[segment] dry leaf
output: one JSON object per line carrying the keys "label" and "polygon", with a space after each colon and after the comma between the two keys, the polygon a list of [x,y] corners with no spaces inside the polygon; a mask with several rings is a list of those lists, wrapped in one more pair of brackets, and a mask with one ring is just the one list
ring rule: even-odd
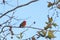
{"label": "dry leaf", "polygon": [[48,2],[48,7],[51,7],[53,4],[54,3]]}
{"label": "dry leaf", "polygon": [[52,24],[54,27],[59,26],[55,23],[52,23]]}
{"label": "dry leaf", "polygon": [[54,38],[55,38],[54,34],[53,33],[54,31],[49,30],[48,33],[48,37],[49,39]]}
{"label": "dry leaf", "polygon": [[34,36],[33,35],[32,40],[36,40]]}

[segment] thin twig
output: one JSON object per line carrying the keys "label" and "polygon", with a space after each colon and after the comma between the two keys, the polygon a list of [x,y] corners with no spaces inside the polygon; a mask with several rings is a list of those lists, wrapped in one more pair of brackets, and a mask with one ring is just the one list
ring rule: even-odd
{"label": "thin twig", "polygon": [[6,37],[11,33],[7,33],[3,38],[3,40],[7,38]]}

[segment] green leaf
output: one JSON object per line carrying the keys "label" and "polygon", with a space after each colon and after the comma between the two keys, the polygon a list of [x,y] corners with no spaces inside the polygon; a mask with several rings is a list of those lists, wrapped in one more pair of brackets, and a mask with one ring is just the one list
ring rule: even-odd
{"label": "green leaf", "polygon": [[44,22],[47,24],[48,24],[48,22]]}
{"label": "green leaf", "polygon": [[19,36],[15,36],[19,39],[21,38]]}
{"label": "green leaf", "polygon": [[57,26],[58,26],[56,23],[52,23],[52,25],[56,27]]}
{"label": "green leaf", "polygon": [[49,27],[44,27],[45,30],[49,29],[47,28]]}
{"label": "green leaf", "polygon": [[22,38],[23,37],[21,32],[20,34],[20,38]]}
{"label": "green leaf", "polygon": [[15,36],[19,39],[22,39],[23,35],[22,37],[22,33],[21,33],[17,36]]}
{"label": "green leaf", "polygon": [[53,19],[52,17],[48,19],[50,23],[54,20]]}
{"label": "green leaf", "polygon": [[52,33],[55,32],[50,30],[48,33],[48,37],[49,39],[54,38],[55,38],[54,34]]}

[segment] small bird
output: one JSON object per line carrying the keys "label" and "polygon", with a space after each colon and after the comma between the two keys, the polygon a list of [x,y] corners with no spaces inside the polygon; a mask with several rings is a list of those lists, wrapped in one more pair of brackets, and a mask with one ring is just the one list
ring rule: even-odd
{"label": "small bird", "polygon": [[26,26],[26,21],[24,20],[20,25],[19,27],[22,28]]}

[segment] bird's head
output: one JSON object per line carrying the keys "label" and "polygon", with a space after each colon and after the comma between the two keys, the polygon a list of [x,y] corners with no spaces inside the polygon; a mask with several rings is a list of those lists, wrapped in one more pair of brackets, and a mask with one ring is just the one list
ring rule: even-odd
{"label": "bird's head", "polygon": [[26,23],[26,20],[22,21],[25,23]]}

